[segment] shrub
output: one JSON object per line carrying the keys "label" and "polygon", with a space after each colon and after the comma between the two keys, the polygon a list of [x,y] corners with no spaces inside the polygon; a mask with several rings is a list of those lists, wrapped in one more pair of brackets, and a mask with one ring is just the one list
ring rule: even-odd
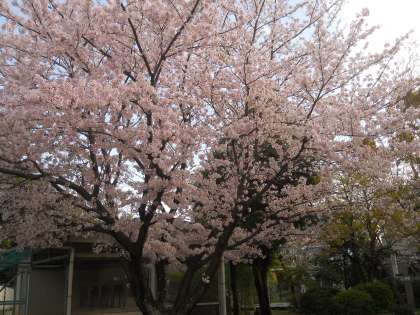
{"label": "shrub", "polygon": [[397,315],[415,315],[414,311],[407,305],[396,305],[394,308],[394,314]]}
{"label": "shrub", "polygon": [[413,282],[413,287],[414,295],[417,309],[418,308],[420,308],[420,280],[419,282],[418,280]]}
{"label": "shrub", "polygon": [[302,295],[301,300],[301,312],[304,314],[325,315],[329,314],[328,310],[334,299],[334,296],[337,292],[337,290],[331,289],[316,288],[312,288],[307,291]]}
{"label": "shrub", "polygon": [[373,307],[375,308],[375,312],[378,312],[386,310],[392,310],[394,303],[394,298],[392,289],[386,284],[382,282],[376,281],[374,282],[370,282],[358,285],[353,288],[359,290],[360,290],[365,292],[369,294],[372,298],[374,302]]}
{"label": "shrub", "polygon": [[368,315],[375,314],[375,310],[373,306],[374,301],[370,295],[366,292],[352,288],[348,290],[338,293],[334,299],[335,303],[330,307],[330,314],[355,315]]}

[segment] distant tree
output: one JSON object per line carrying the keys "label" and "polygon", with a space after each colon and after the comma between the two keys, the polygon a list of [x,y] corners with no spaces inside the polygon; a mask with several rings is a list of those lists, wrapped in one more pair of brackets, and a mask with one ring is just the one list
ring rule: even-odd
{"label": "distant tree", "polygon": [[345,287],[353,286],[360,283],[384,278],[386,276],[384,265],[391,253],[395,251],[397,245],[403,245],[408,239],[419,239],[420,227],[418,223],[418,213],[410,207],[406,207],[406,203],[412,203],[412,198],[419,198],[412,195],[412,187],[408,184],[400,184],[391,181],[387,183],[382,179],[373,179],[358,173],[339,178],[337,186],[339,191],[333,204],[338,207],[321,232],[321,238],[326,246],[318,260],[321,269],[330,267],[336,271],[341,270]]}

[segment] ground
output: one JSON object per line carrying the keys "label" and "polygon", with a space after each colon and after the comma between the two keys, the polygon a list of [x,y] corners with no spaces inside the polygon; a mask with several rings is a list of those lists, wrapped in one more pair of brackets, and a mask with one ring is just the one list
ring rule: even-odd
{"label": "ground", "polygon": [[[298,315],[298,314],[292,311],[288,310],[273,310],[273,315]],[[420,309],[417,309],[416,311],[416,315],[420,315]],[[392,315],[390,314],[382,314],[385,315]]]}

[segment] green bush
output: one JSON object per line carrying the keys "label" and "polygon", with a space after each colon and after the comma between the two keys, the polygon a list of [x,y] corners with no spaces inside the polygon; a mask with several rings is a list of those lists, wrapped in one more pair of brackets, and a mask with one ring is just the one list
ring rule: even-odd
{"label": "green bush", "polygon": [[396,305],[394,308],[394,314],[397,315],[415,315],[414,311],[408,306],[406,305]]}
{"label": "green bush", "polygon": [[334,300],[334,296],[337,292],[337,290],[332,289],[314,288],[310,289],[303,294],[301,298],[301,313],[305,314],[318,315],[325,315],[330,314],[329,309]]}
{"label": "green bush", "polygon": [[386,284],[382,282],[376,281],[374,282],[370,282],[358,285],[353,288],[359,290],[360,290],[365,292],[369,294],[372,298],[374,302],[373,307],[374,305],[375,312],[378,312],[386,310],[392,310],[394,303],[394,298],[392,289]]}
{"label": "green bush", "polygon": [[418,308],[420,308],[420,280],[419,282],[418,280],[413,282],[413,286],[414,296],[417,309]]}
{"label": "green bush", "polygon": [[335,296],[334,301],[335,303],[331,305],[330,310],[330,314],[351,315],[368,315],[375,314],[375,310],[373,305],[374,301],[370,295],[366,292],[352,288],[353,289],[346,290],[339,293]]}

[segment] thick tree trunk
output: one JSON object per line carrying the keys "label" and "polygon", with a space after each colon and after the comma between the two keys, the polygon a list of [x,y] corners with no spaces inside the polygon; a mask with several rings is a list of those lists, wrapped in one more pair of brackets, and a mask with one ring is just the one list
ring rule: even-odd
{"label": "thick tree trunk", "polygon": [[351,279],[350,277],[351,286],[353,286],[357,285],[361,283],[367,282],[368,279],[365,274],[364,269],[362,266],[361,260],[359,256],[358,257],[358,252],[356,251],[354,256],[350,260],[351,266],[350,264],[350,269]]}
{"label": "thick tree trunk", "polygon": [[291,284],[290,286],[291,294],[292,292],[293,302],[297,308],[298,309],[300,309],[300,304],[298,299],[297,296],[296,288],[294,284]]}
{"label": "thick tree trunk", "polygon": [[237,269],[235,265],[231,262],[229,263],[230,269],[230,281],[232,296],[232,314],[235,315],[240,315],[240,311],[239,300],[237,284]]}
{"label": "thick tree trunk", "polygon": [[[194,309],[196,304],[209,287],[209,283],[200,282],[192,288],[193,280],[197,275],[198,267],[189,267],[186,271],[180,284],[177,289],[177,296],[174,303],[170,308],[167,303],[165,308],[166,299],[161,298],[166,296],[165,275],[163,270],[164,266],[156,264],[157,287],[156,298],[152,293],[148,284],[143,280],[147,279],[144,268],[140,263],[134,263],[130,260],[128,264],[127,276],[129,280],[132,293],[137,307],[143,315],[190,315]],[[215,271],[209,275],[211,281],[218,268],[214,268]]]}
{"label": "thick tree trunk", "polygon": [[[181,283],[179,286],[175,303],[171,307],[165,306],[166,298],[166,279],[164,262],[156,265],[156,278],[157,283],[156,288],[157,293],[153,294],[148,283],[145,282],[146,276],[145,266],[139,262],[139,259],[132,259],[127,261],[126,274],[129,280],[131,290],[137,307],[143,315],[190,315],[199,299],[192,297],[199,293],[200,297],[205,293],[209,285],[206,283],[200,283],[192,289],[193,280],[198,272],[197,267],[189,267],[185,273]],[[210,279],[213,279],[217,268],[214,268],[215,271],[210,274]]]}
{"label": "thick tree trunk", "polygon": [[253,261],[252,267],[254,279],[255,287],[257,292],[259,303],[259,314],[264,315],[272,315],[271,311],[267,278],[269,263],[268,258],[262,259],[257,259]]}
{"label": "thick tree trunk", "polygon": [[[156,296],[154,296],[145,280],[144,264],[142,262],[142,256],[138,253],[132,253],[128,263],[127,274],[136,304],[143,315],[190,315],[197,304],[209,288],[210,283],[215,276],[220,265],[221,258],[236,225],[233,223],[223,231],[223,235],[220,237],[213,255],[208,259],[207,264],[203,264],[198,258],[197,261],[190,260],[187,264],[187,269],[179,286],[175,302],[169,309],[165,308],[165,302],[167,302],[165,297],[166,293],[164,265],[156,264],[157,288]],[[204,274],[209,281],[199,281],[193,285],[193,279]],[[205,267],[205,271],[201,272],[201,267]],[[199,276],[198,272],[202,273]]]}
{"label": "thick tree trunk", "polygon": [[162,306],[157,303],[152,293],[148,283],[144,282],[147,278],[145,272],[145,268],[140,259],[132,256],[128,263],[128,267],[126,271],[127,276],[130,284],[130,288],[136,304],[142,315],[166,315],[167,313]]}
{"label": "thick tree trunk", "polygon": [[194,276],[195,270],[189,267],[183,277],[182,281],[179,287],[178,288],[177,296],[171,314],[174,315],[178,315],[187,314],[186,311],[187,311],[185,305],[186,306]]}
{"label": "thick tree trunk", "polygon": [[142,282],[143,277],[142,276],[142,272],[140,271],[140,267],[136,266],[134,263],[130,263],[129,279],[130,283],[130,287],[137,306],[143,315],[155,315],[153,308],[146,297],[145,292],[144,284]]}

